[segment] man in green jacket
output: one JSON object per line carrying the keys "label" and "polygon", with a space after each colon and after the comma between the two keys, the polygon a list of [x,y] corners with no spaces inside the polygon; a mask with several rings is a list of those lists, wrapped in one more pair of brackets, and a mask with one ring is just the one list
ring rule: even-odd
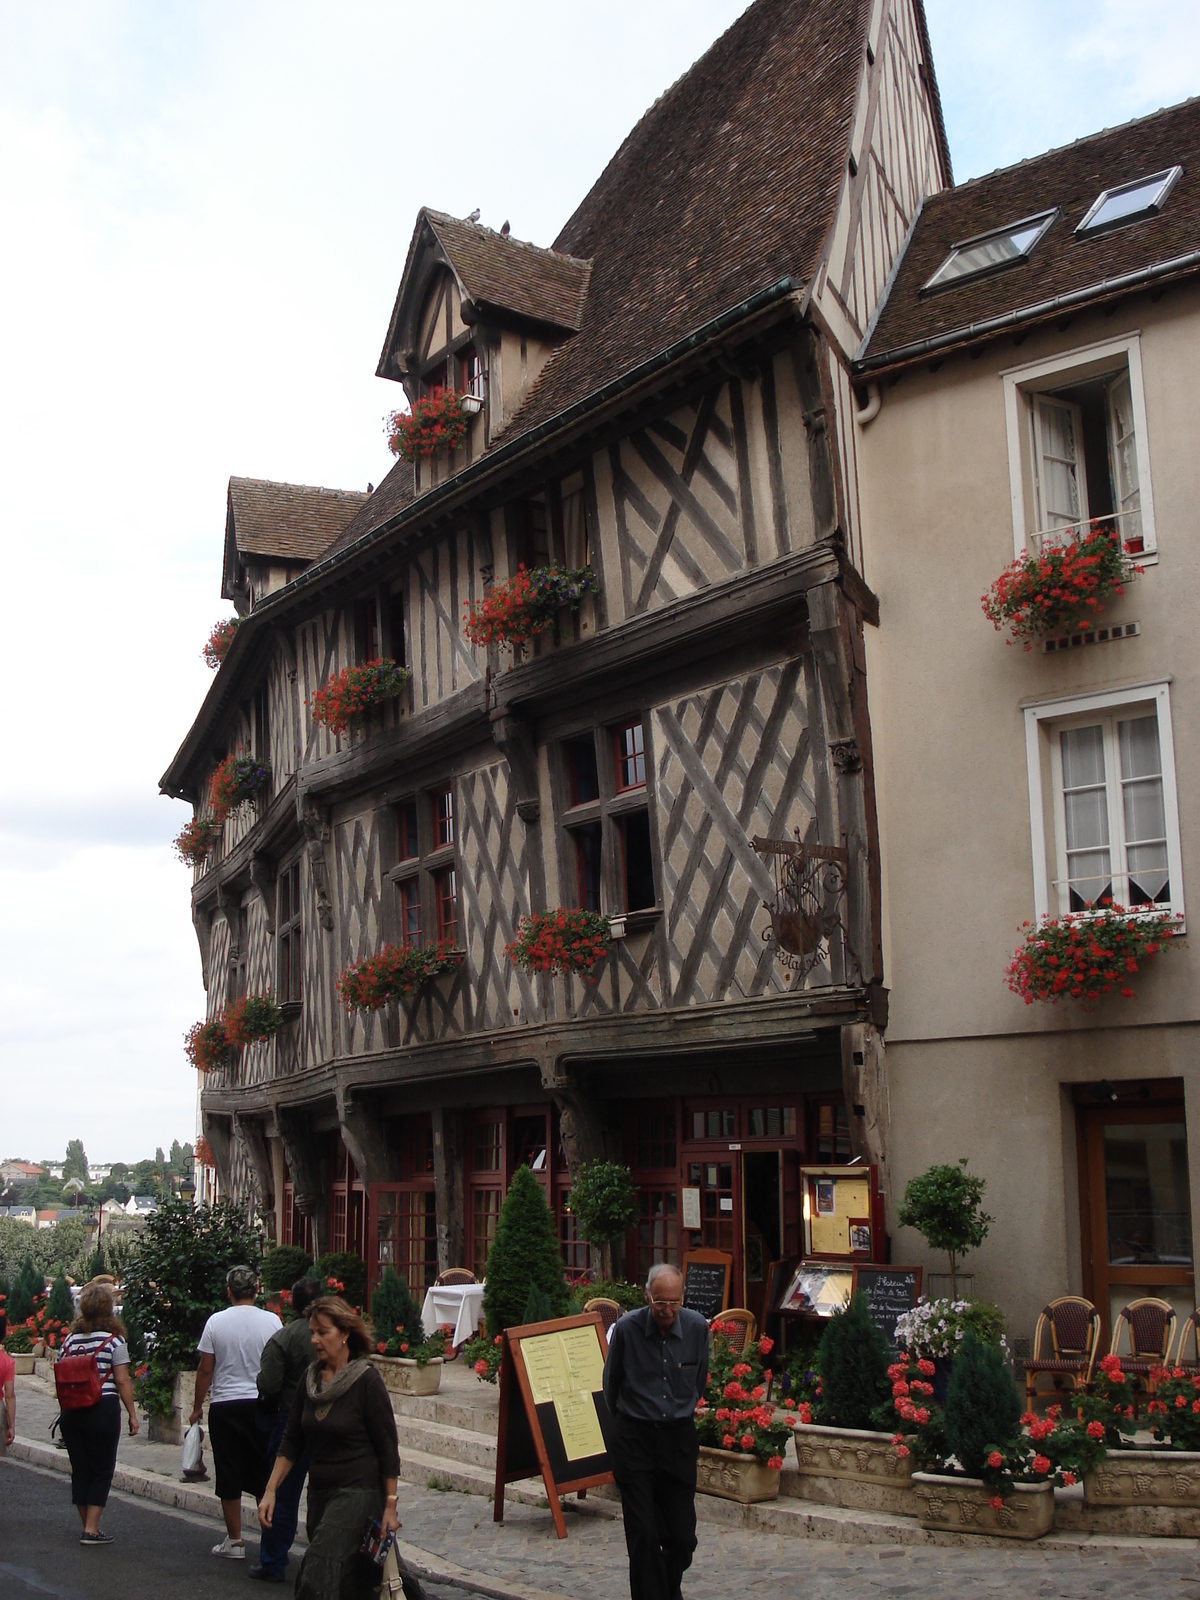
{"label": "man in green jacket", "polygon": [[[308,1276],[297,1281],[290,1292],[294,1319],[272,1336],[262,1351],[257,1383],[261,1409],[271,1418],[269,1456],[273,1467],[294,1396],[315,1354],[305,1313],[310,1305],[325,1292],[318,1278]],[[297,1531],[299,1503],[308,1469],[308,1455],[306,1450],[277,1490],[275,1512],[270,1529],[261,1530],[259,1562],[249,1568],[249,1577],[269,1582],[285,1583],[290,1547]]]}

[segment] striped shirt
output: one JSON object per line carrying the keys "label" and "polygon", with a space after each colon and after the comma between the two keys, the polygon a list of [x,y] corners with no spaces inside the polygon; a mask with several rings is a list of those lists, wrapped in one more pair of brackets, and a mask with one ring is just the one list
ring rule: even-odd
{"label": "striped shirt", "polygon": [[81,1356],[94,1352],[98,1370],[104,1380],[100,1397],[118,1396],[113,1376],[113,1368],[130,1363],[126,1341],[118,1336],[114,1337],[100,1329],[90,1333],[74,1332],[69,1334],[63,1342],[61,1356]]}

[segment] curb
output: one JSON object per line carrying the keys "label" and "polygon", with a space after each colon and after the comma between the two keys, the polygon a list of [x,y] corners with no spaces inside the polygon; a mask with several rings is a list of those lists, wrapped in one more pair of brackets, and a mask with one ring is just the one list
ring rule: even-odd
{"label": "curb", "polygon": [[[396,1540],[397,1553],[419,1578],[460,1587],[493,1600],[571,1600],[559,1591],[511,1587],[493,1578],[485,1577],[440,1558],[412,1543]],[[113,1478],[113,1489],[168,1507],[222,1521],[220,1503],[213,1492],[169,1480],[147,1471],[117,1466]],[[18,1436],[8,1450],[8,1457],[69,1477],[71,1467],[64,1451]],[[257,1512],[250,1497],[243,1497],[243,1527],[258,1530]]]}

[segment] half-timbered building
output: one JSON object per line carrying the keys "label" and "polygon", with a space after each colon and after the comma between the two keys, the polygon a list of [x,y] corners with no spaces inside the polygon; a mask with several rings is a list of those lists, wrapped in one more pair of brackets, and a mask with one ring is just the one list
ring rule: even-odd
{"label": "half-timbered building", "polygon": [[[799,1251],[798,1164],[808,1159],[889,1162],[881,1034],[887,1023],[878,827],[864,637],[880,620],[865,580],[851,367],[922,199],[950,183],[950,167],[921,0],[759,0],[640,121],[549,249],[428,209],[419,213],[377,369],[411,400],[448,386],[471,398],[472,422],[457,449],[399,466],[297,570],[288,555],[285,486],[256,486],[267,530],[250,549],[232,484],[224,582],[245,617],[162,786],[203,810],[214,765],[238,748],[270,760],[270,789],[234,812],[195,878],[192,904],[211,1016],[238,993],[274,993],[287,1016],[282,1033],[205,1078],[202,1127],[225,1189],[252,1197],[278,1238],[397,1264],[417,1288],[452,1263],[482,1268],[509,1176],[524,1161],[546,1186],[570,1269],[588,1264],[564,1199],[579,1161],[605,1153],[633,1169],[640,1213],[625,1250],[630,1275],[697,1244],[733,1252],[735,1299],[761,1309],[767,1262]],[[517,651],[470,643],[463,614],[516,569],[591,566],[599,585],[556,631]],[[596,908],[612,917],[613,943],[593,978],[529,976],[505,954],[525,915],[560,906]],[[413,938],[461,950],[460,966],[377,1013],[347,1010],[334,985],[349,962]],[[312,696],[347,664],[391,658],[412,672],[406,691],[359,730],[334,736],[312,718]],[[816,935],[789,940],[788,921],[802,915]]]}

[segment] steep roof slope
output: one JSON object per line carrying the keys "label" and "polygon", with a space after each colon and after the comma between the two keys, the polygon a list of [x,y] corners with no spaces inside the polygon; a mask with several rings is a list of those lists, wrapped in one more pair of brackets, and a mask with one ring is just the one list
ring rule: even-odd
{"label": "steep roof slope", "polygon": [[290,561],[313,561],[325,551],[369,498],[362,492],[337,490],[247,478],[229,478],[227,528],[232,531],[239,555],[275,557]]}
{"label": "steep roof slope", "polygon": [[364,498],[364,504],[329,547],[321,554],[331,555],[347,547],[403,509],[413,500],[415,493],[413,465],[409,462],[399,459],[373,494]]}
{"label": "steep roof slope", "polygon": [[462,219],[427,209],[423,212],[470,298],[480,307],[495,308],[573,331],[579,329],[591,264],[553,249],[542,248]]}
{"label": "steep roof slope", "polygon": [[[1119,280],[1200,251],[1200,98],[1090,137],[927,198],[860,362],[865,370],[919,357],[932,339],[950,345],[984,335],[994,319],[1024,320],[1061,314],[1060,296],[1097,297],[1119,291]],[[982,276],[923,293],[922,288],[956,244],[1056,207],[1060,213],[1027,259]],[[1185,169],[1157,215],[1094,235],[1077,235],[1074,231],[1102,192],[1180,164]]]}

